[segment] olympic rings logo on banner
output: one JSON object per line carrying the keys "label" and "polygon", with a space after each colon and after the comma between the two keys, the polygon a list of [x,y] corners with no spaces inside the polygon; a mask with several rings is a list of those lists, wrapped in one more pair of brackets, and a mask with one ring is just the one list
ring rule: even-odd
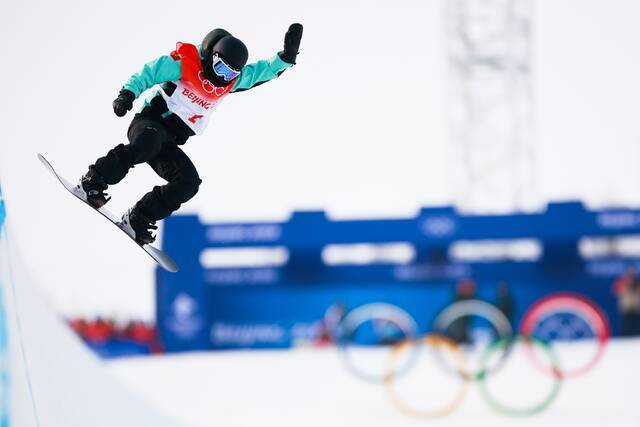
{"label": "olympic rings logo on banner", "polygon": [[[453,303],[439,313],[433,323],[432,332],[422,337],[418,333],[417,323],[407,312],[391,304],[377,303],[363,305],[348,313],[337,328],[336,337],[345,366],[357,377],[369,382],[382,383],[394,406],[404,414],[420,418],[435,418],[448,415],[461,405],[470,384],[478,383],[479,393],[491,408],[500,413],[512,416],[528,416],[538,414],[550,406],[558,395],[563,381],[585,374],[595,367],[602,357],[610,335],[609,322],[604,312],[591,300],[575,293],[555,293],[537,300],[526,310],[516,335],[507,317],[495,306],[480,300],[464,300]],[[395,388],[398,379],[410,374],[424,352],[420,349],[429,349],[436,357],[431,360],[462,382],[450,401],[438,408],[425,410],[404,402]],[[551,381],[545,394],[536,402],[518,407],[502,402],[491,390],[486,381],[499,371],[515,350],[522,347],[527,358]],[[576,339],[595,338],[596,349],[581,365],[571,368],[561,366],[558,351],[562,348],[553,344],[567,338]],[[493,331],[493,338],[478,352],[469,352],[468,337],[459,335],[462,319],[476,316]],[[363,369],[363,364],[355,362],[356,347],[363,344],[387,346],[386,361],[383,369],[371,372]],[[569,316],[573,320],[568,322],[552,322],[551,318]],[[369,335],[359,332],[368,323],[372,323]],[[399,357],[408,351],[408,357]]]}

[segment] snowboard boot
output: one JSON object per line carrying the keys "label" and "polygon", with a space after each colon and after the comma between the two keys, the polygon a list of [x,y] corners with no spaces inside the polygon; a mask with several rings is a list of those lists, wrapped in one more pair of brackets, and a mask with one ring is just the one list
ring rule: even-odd
{"label": "snowboard boot", "polygon": [[104,191],[109,187],[95,170],[94,166],[90,166],[88,172],[82,176],[76,187],[77,191],[84,200],[96,209],[99,209],[107,203],[111,199]]}
{"label": "snowboard boot", "polygon": [[135,207],[128,210],[122,217],[120,225],[122,229],[138,243],[141,245],[150,244],[155,241],[155,236],[151,233],[158,228],[155,224],[155,221],[151,221],[146,217]]}

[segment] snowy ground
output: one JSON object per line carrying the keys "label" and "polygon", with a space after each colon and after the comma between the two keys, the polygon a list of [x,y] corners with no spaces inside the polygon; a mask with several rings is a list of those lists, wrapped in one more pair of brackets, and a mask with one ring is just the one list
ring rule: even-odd
{"label": "snowy ground", "polygon": [[[515,424],[529,426],[639,426],[640,422],[637,397],[640,386],[640,340],[617,340],[609,345],[604,357],[595,370],[583,377],[564,381],[557,398],[548,410],[536,416],[515,418],[497,414],[483,401],[476,384],[471,384],[463,401],[452,415],[435,420],[412,418],[402,414],[392,404],[382,385],[366,383],[347,372],[336,349],[305,349],[289,351],[243,351],[193,354],[117,360],[108,363],[108,370],[150,402],[189,426],[202,427],[216,425],[229,427],[262,425],[293,426],[365,425],[370,426],[407,426],[431,424],[441,426],[511,426]],[[533,367],[519,352],[491,381],[491,388],[500,399],[516,404],[530,404],[552,385],[550,379]],[[398,386],[402,396],[425,409],[433,409],[433,404],[450,399],[462,383],[423,358]],[[585,355],[584,348],[565,348],[558,352],[565,363]]]}

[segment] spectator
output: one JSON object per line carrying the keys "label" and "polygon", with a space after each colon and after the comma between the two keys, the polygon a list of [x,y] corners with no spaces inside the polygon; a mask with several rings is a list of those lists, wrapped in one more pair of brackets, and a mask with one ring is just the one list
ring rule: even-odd
{"label": "spectator", "polygon": [[75,318],[77,319],[73,319],[68,322],[69,326],[79,335],[84,338],[86,327],[87,327],[87,323],[84,319],[80,318]]}
{"label": "spectator", "polygon": [[640,335],[640,284],[635,270],[629,269],[620,277],[614,282],[613,291],[617,298],[618,302],[618,308],[621,319],[621,336],[629,336]]}
{"label": "spectator", "polygon": [[513,326],[514,317],[515,313],[515,306],[514,301],[510,293],[508,282],[505,280],[500,280],[497,284],[497,292],[496,305],[499,310],[503,313],[508,320],[511,325]]}
{"label": "spectator", "polygon": [[317,335],[315,344],[320,346],[335,343],[337,340],[338,329],[342,321],[346,315],[346,307],[344,303],[337,301],[330,306],[326,311],[324,317],[320,320],[318,325],[319,331]]}
{"label": "spectator", "polygon": [[89,341],[95,343],[103,343],[109,340],[114,337],[115,330],[112,323],[100,317],[98,317],[95,321],[91,322],[87,322],[87,325],[85,329],[85,334],[84,338]]}
{"label": "spectator", "polygon": [[[448,337],[460,344],[468,344],[471,342],[470,338],[471,316],[465,316],[459,318],[452,322],[447,331],[444,331]],[[454,298],[454,303],[457,302],[472,299],[475,297],[476,287],[475,281],[468,279],[463,279],[456,284]]]}
{"label": "spectator", "polygon": [[125,339],[129,339],[141,344],[147,344],[151,343],[155,340],[156,336],[156,331],[154,327],[143,322],[134,320],[129,323],[125,329],[123,335]]}

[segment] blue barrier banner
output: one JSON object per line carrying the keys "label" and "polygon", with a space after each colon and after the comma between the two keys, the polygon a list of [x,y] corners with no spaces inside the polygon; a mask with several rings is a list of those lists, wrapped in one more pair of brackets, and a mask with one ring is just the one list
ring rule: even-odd
{"label": "blue barrier banner", "polygon": [[2,193],[2,189],[0,186],[0,234],[2,231],[6,214],[3,196]]}
{"label": "blue barrier banner", "polygon": [[[506,280],[516,307],[513,322],[517,323],[522,314],[535,299],[559,290],[578,292],[598,302],[608,314],[617,330],[616,301],[611,289],[612,281],[630,267],[640,268],[640,258],[611,255],[587,256],[579,247],[584,239],[606,239],[640,234],[640,211],[621,209],[588,210],[579,202],[551,203],[544,212],[506,215],[461,215],[450,207],[422,209],[413,219],[331,220],[322,211],[296,212],[286,222],[203,224],[196,215],[171,216],[164,223],[162,249],[174,257],[181,269],[176,275],[157,269],[157,319],[161,338],[167,351],[228,348],[287,347],[319,335],[325,311],[339,303],[348,310],[369,302],[387,302],[401,307],[414,317],[422,331],[428,331],[437,313],[453,300],[456,281],[471,279],[476,282],[477,296],[491,302],[497,301],[497,282]],[[255,251],[267,253],[254,264],[245,262]],[[484,258],[475,255],[478,246],[491,255]]]}
{"label": "blue barrier banner", "polygon": [[[2,290],[3,283],[0,283],[0,427],[8,427],[9,425],[10,392],[9,373],[8,329],[4,300],[4,296]],[[3,226],[0,222],[0,228]]]}
{"label": "blue barrier banner", "polygon": [[[0,427],[9,427],[9,421],[10,393],[9,372],[8,331],[4,300],[4,283],[0,281]],[[2,236],[6,214],[5,213],[4,201],[1,186],[0,189],[0,237]]]}

